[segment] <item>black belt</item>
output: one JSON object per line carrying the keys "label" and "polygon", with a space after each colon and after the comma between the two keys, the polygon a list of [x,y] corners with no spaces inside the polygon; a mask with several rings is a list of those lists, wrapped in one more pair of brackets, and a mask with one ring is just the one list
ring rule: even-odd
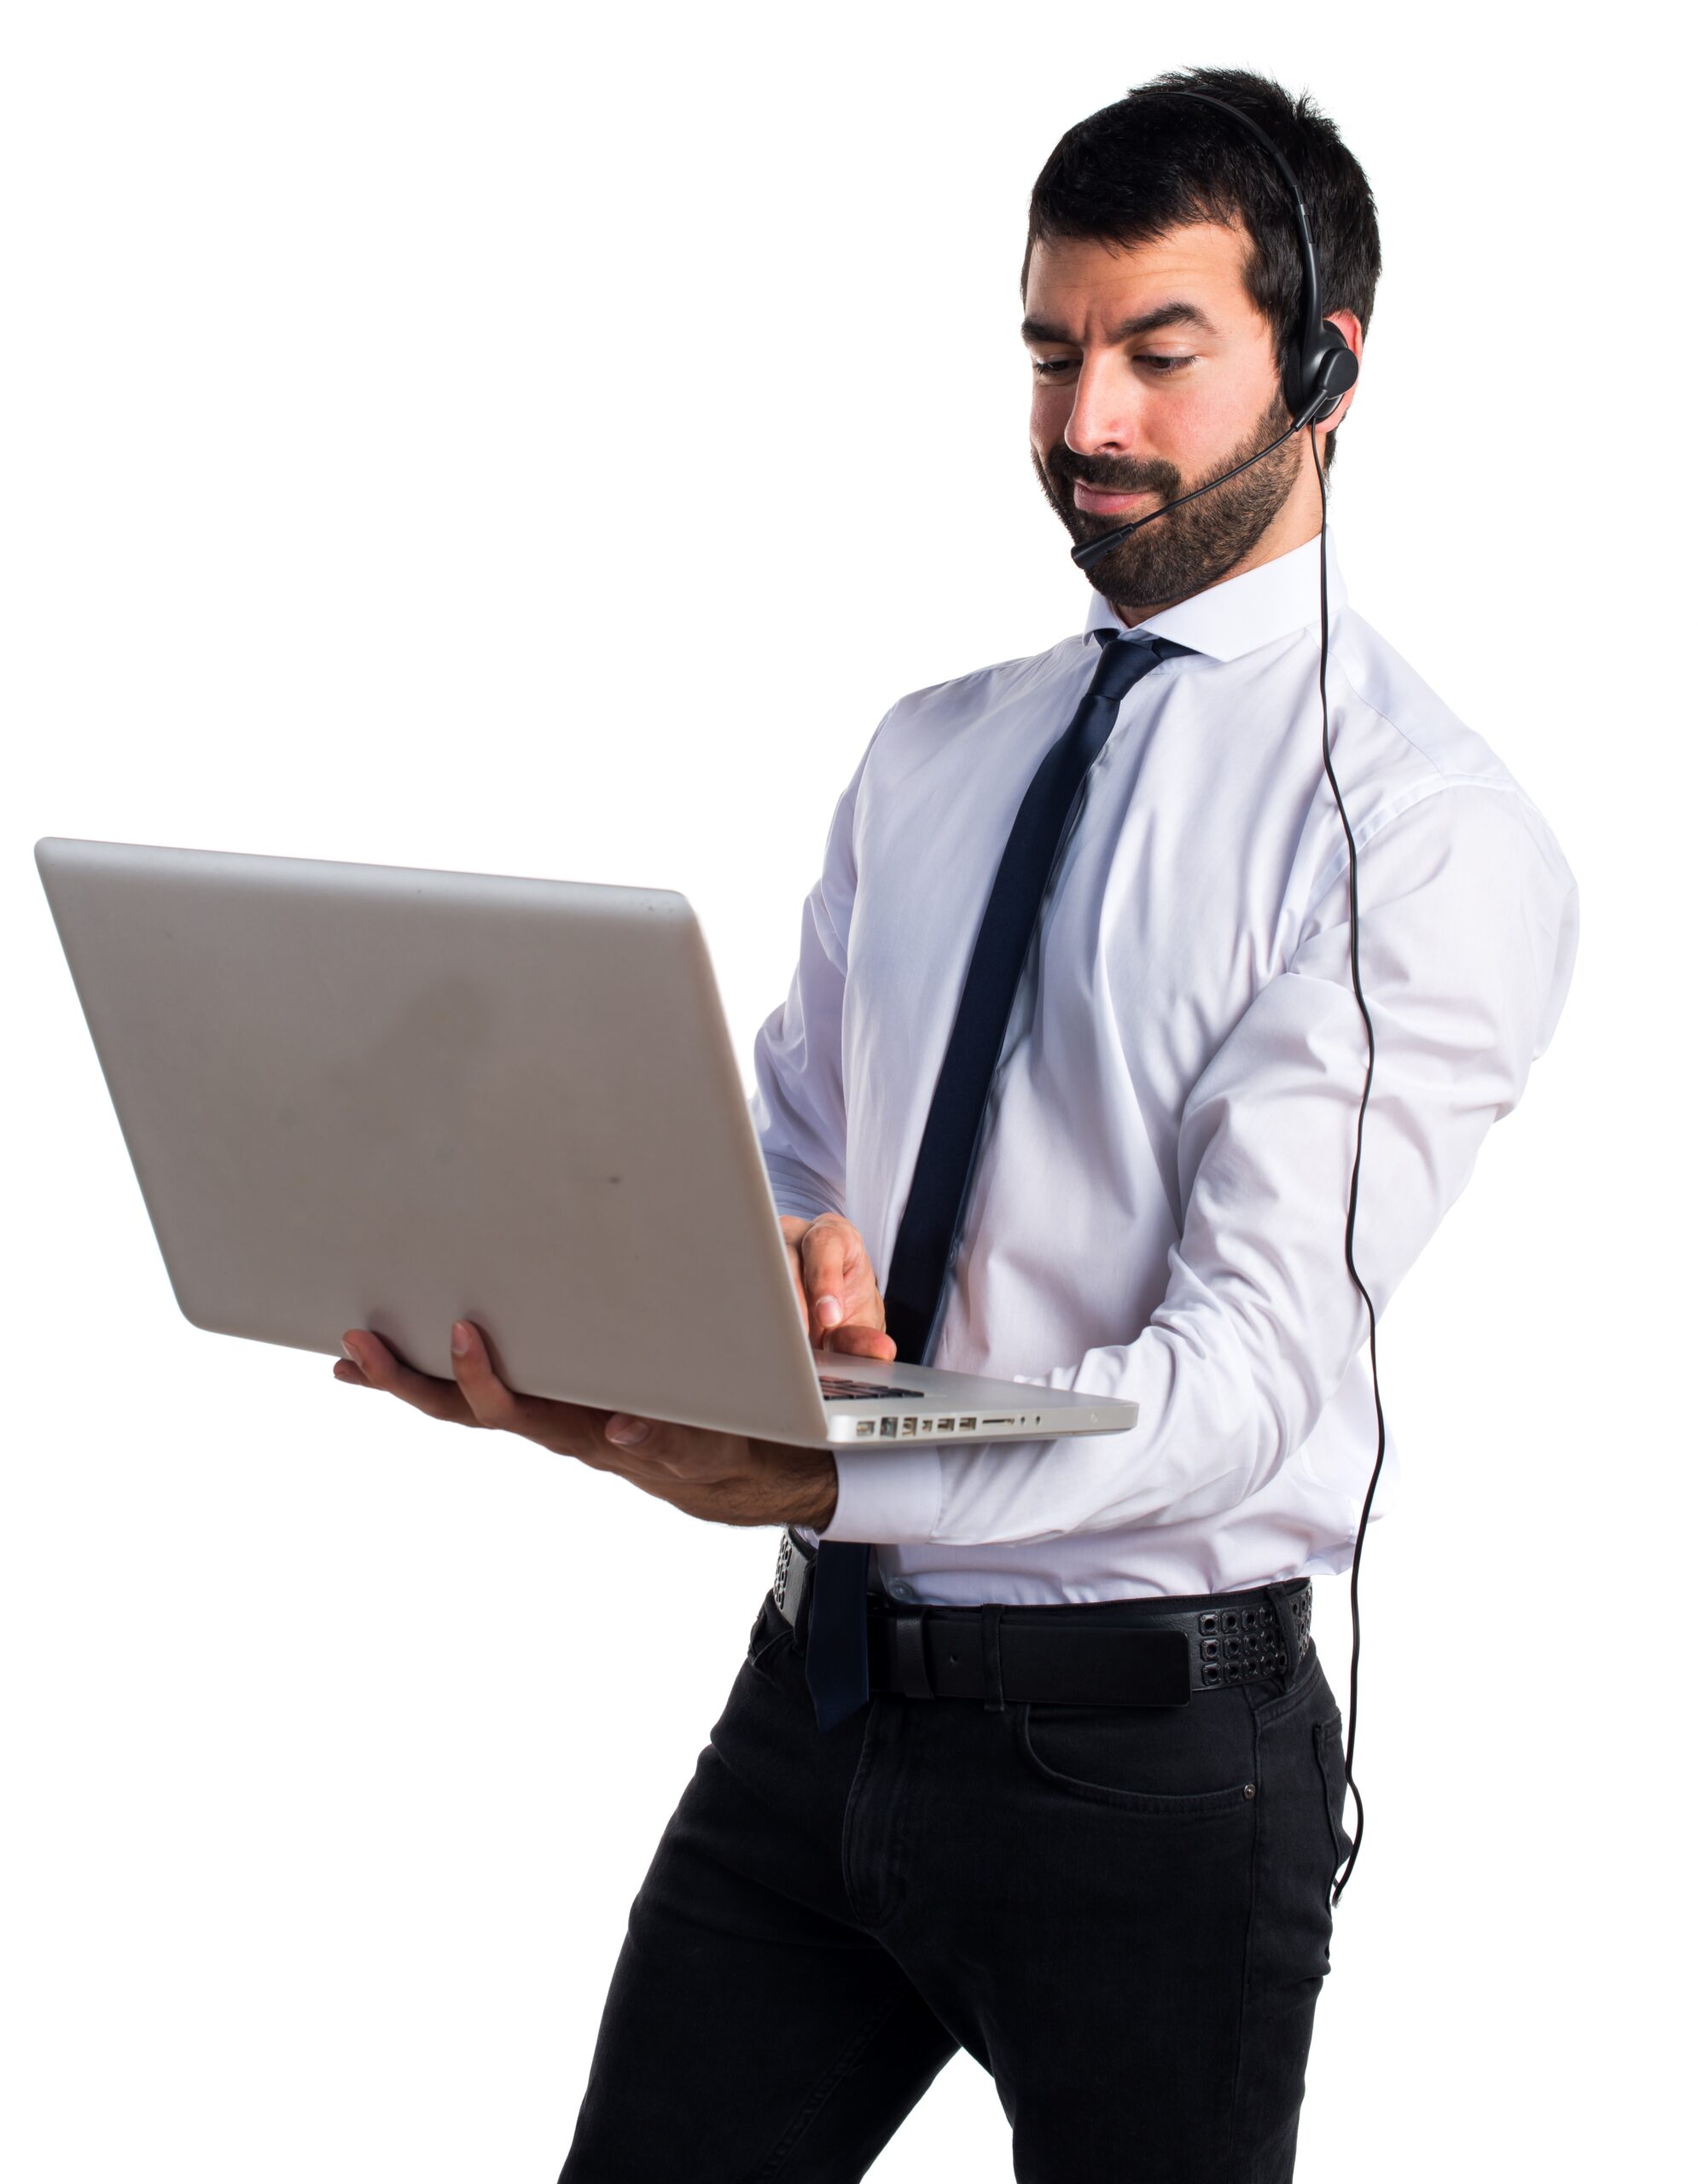
{"label": "black belt", "polygon": [[[1285,1681],[1291,1657],[1288,1624],[1300,1664],[1311,1647],[1311,1589],[1306,1577],[1236,1593],[1028,1608],[1009,1604],[991,1613],[978,1606],[899,1607],[869,1589],[869,1688],[910,1697],[984,1699],[987,1691],[986,1658],[994,1635],[1003,1701],[1161,1706],[1187,1704],[1192,1693],[1262,1679]],[[792,1627],[798,1625],[811,1585],[816,1550],[786,1528],[772,1588],[776,1606]]]}

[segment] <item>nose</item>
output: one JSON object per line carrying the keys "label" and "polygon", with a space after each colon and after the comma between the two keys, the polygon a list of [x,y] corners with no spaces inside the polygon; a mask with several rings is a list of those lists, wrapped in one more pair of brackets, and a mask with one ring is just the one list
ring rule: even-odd
{"label": "nose", "polygon": [[1082,358],[1073,391],[1073,403],[1063,439],[1073,451],[1082,456],[1125,453],[1136,444],[1137,406],[1137,391],[1113,354]]}

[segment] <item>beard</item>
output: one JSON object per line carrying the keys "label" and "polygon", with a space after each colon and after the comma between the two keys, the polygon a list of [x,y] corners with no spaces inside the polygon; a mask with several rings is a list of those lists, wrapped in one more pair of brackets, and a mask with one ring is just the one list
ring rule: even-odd
{"label": "beard", "polygon": [[[1125,538],[1087,571],[1089,581],[1114,607],[1137,615],[1178,601],[1224,578],[1258,543],[1285,503],[1300,471],[1304,450],[1300,435],[1239,478]],[[1290,421],[1282,398],[1277,397],[1244,440],[1204,475],[1187,481],[1172,463],[1082,456],[1059,442],[1042,460],[1033,450],[1032,464],[1045,497],[1077,545],[1102,537],[1119,527],[1125,519],[1084,512],[1073,505],[1070,487],[1076,481],[1102,491],[1153,491],[1165,502],[1224,474],[1273,442]]]}

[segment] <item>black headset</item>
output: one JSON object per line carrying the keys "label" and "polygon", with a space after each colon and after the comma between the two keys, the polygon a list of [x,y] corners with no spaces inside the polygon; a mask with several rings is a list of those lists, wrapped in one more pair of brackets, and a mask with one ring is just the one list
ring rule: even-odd
{"label": "black headset", "polygon": [[1345,834],[1347,853],[1350,961],[1353,990],[1366,1035],[1367,1057],[1348,1196],[1344,1245],[1346,1269],[1367,1310],[1378,1445],[1356,1533],[1351,1570],[1352,1643],[1349,1683],[1349,1722],[1345,1750],[1346,1781],[1355,1808],[1356,1830],[1331,1893],[1335,1906],[1358,1859],[1363,1832],[1363,1801],[1353,1773],[1360,1641],[1358,1583],[1364,1539],[1386,1451],[1386,1429],[1377,1374],[1377,1329],[1373,1302],[1357,1269],[1353,1248],[1364,1125],[1375,1065],[1375,1037],[1361,983],[1358,947],[1357,848],[1332,763],[1326,684],[1329,630],[1326,563],[1328,487],[1313,427],[1330,418],[1358,376],[1358,361],[1338,328],[1323,317],[1317,255],[1301,191],[1289,164],[1265,131],[1240,107],[1198,91],[1163,85],[1160,95],[1199,101],[1230,116],[1260,142],[1281,174],[1294,205],[1303,284],[1300,324],[1283,345],[1281,392],[1293,421],[1273,442],[1234,468],[1140,518],[1073,549],[1073,560],[1087,572],[1124,537],[1253,467],[1306,427],[1321,497],[1319,685],[1323,764]]}

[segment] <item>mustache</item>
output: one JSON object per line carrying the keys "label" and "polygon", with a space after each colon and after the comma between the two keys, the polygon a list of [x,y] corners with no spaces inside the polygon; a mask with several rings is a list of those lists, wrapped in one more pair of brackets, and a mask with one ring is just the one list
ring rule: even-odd
{"label": "mustache", "polygon": [[1044,459],[1051,477],[1069,483],[1078,482],[1096,491],[1119,492],[1153,491],[1170,499],[1181,490],[1179,473],[1171,463],[1141,463],[1127,460],[1084,457],[1075,454],[1062,443],[1051,449]]}

